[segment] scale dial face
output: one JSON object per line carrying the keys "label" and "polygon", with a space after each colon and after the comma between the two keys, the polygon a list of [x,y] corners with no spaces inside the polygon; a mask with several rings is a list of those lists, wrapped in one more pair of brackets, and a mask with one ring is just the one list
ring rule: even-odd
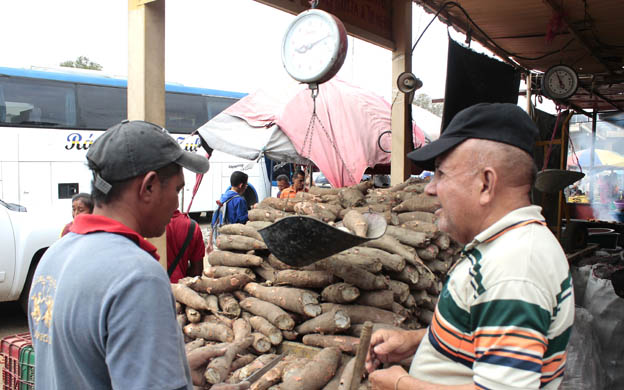
{"label": "scale dial face", "polygon": [[578,75],[571,67],[564,65],[555,65],[547,70],[544,74],[542,81],[542,89],[545,95],[550,98],[559,100],[571,97],[576,91],[578,87]]}
{"label": "scale dial face", "polygon": [[346,30],[340,21],[329,13],[316,9],[311,9],[300,14],[293,20],[284,37],[282,45],[282,62],[289,75],[298,81],[305,83],[321,83],[328,80],[336,74],[342,65],[346,56],[347,48]]}

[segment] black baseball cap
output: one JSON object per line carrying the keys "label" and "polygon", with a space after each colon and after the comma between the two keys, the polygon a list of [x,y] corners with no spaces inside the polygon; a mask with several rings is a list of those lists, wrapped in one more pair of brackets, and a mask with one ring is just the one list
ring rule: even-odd
{"label": "black baseball cap", "polygon": [[159,169],[173,162],[195,173],[204,173],[208,171],[209,165],[208,159],[200,155],[183,150],[164,128],[149,122],[137,120],[131,121],[125,120],[106,130],[90,147],[86,156],[95,174],[94,181],[95,188],[107,194],[111,187],[111,182],[121,181],[136,177],[151,171]]}
{"label": "black baseball cap", "polygon": [[435,158],[450,150],[464,141],[471,138],[484,139],[508,144],[520,148],[532,156],[535,142],[538,136],[538,128],[526,112],[516,105],[509,103],[480,103],[464,109],[455,115],[445,130],[438,139],[426,145],[407,154],[414,163],[423,169],[433,171],[435,167]]}

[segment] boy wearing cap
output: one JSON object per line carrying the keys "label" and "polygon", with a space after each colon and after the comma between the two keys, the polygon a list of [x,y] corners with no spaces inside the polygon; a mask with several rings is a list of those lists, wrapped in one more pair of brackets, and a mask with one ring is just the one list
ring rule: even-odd
{"label": "boy wearing cap", "polygon": [[178,204],[178,193],[184,186],[183,167],[197,173],[205,173],[210,165],[204,157],[183,151],[164,129],[151,123],[140,121],[124,121],[106,130],[87,151],[87,162],[93,173],[92,194],[95,206],[92,214],[77,215],[69,233],[48,249],[37,267],[29,297],[29,325],[36,353],[35,362],[37,368],[35,378],[38,389],[192,389],[191,374],[185,353],[182,333],[175,318],[175,304],[167,275],[159,263],[156,248],[143,238],[161,236]]}
{"label": "boy wearing cap", "polygon": [[[461,257],[449,272],[430,325],[426,330],[406,331],[379,330],[373,335],[366,364],[370,381],[374,389],[557,389],[562,381],[566,358],[565,351],[574,317],[574,302],[567,260],[557,240],[546,226],[540,207],[531,205],[529,193],[537,172],[531,155],[538,130],[527,114],[515,105],[482,103],[468,108],[458,113],[438,140],[408,154],[416,164],[435,173],[425,192],[439,199],[440,207],[436,212],[439,228],[464,245]],[[378,370],[380,363],[396,362],[414,355],[408,374],[400,365]]]}

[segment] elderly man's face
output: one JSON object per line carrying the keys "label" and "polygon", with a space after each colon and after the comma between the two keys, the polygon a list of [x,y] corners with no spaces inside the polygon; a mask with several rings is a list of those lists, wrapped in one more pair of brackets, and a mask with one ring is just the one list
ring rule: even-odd
{"label": "elderly man's face", "polygon": [[287,181],[283,180],[279,181],[278,181],[277,185],[279,190],[284,190],[284,189],[289,187],[289,183]]}
{"label": "elderly man's face", "polygon": [[440,230],[446,232],[453,238],[463,244],[470,242],[479,231],[478,231],[479,193],[477,176],[480,171],[476,165],[475,152],[471,147],[469,140],[436,159],[436,170],[432,180],[427,186],[425,190],[427,194],[437,196],[441,206],[435,213],[438,218],[437,223]]}

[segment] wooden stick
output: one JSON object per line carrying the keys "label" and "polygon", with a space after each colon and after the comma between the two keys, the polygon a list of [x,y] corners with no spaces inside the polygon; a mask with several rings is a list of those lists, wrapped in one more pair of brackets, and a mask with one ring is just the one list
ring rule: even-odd
{"label": "wooden stick", "polygon": [[369,321],[366,321],[362,330],[355,358],[355,361],[353,369],[351,378],[351,382],[348,388],[350,390],[357,390],[361,380],[363,373],[364,364],[370,343],[372,328],[373,324]]}

